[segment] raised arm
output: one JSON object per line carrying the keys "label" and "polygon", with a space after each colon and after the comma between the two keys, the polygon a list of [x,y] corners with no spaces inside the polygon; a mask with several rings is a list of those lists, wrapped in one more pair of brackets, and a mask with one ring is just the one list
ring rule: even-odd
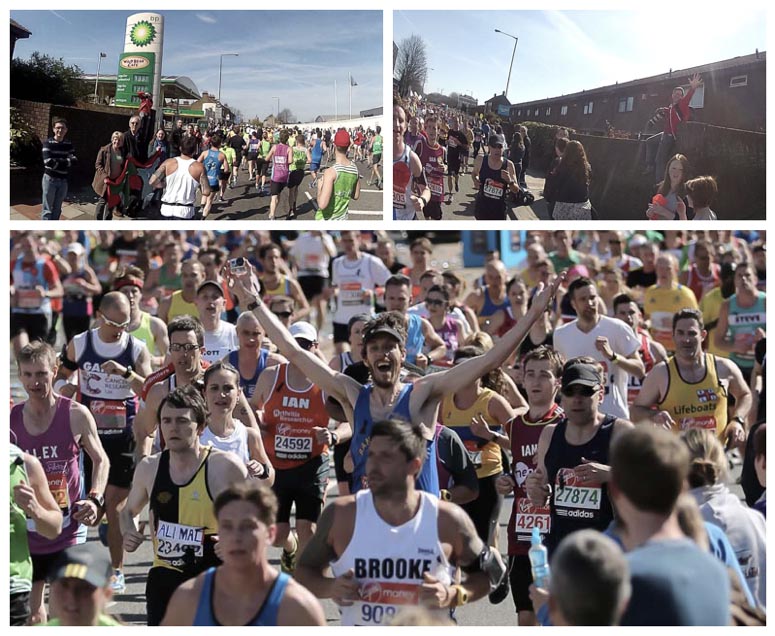
{"label": "raised arm", "polygon": [[255,305],[252,311],[271,341],[277,346],[280,353],[292,364],[296,366],[313,382],[328,394],[341,401],[354,402],[361,387],[359,383],[343,374],[334,372],[325,362],[316,355],[306,351],[299,347],[295,339],[274,314],[269,311],[261,300],[258,280],[255,276],[254,267],[250,266],[245,274],[235,275],[227,268],[226,273],[228,278],[233,284],[233,290],[245,303],[246,307]]}
{"label": "raised arm", "polygon": [[563,272],[546,288],[539,282],[538,292],[528,312],[502,337],[497,346],[492,348],[484,354],[470,359],[464,364],[458,365],[446,371],[421,378],[415,384],[422,387],[427,391],[429,397],[440,397],[445,394],[457,392],[474,382],[493,369],[499,367],[519,345],[527,335],[531,327],[542,315],[564,278]]}

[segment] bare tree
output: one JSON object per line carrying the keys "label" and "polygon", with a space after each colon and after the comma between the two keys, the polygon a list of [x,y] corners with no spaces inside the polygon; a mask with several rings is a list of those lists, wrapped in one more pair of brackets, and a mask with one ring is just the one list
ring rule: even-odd
{"label": "bare tree", "polygon": [[408,96],[410,91],[422,92],[427,77],[428,67],[425,42],[420,35],[412,34],[411,36],[402,40],[399,46],[398,59],[396,65],[396,75],[398,79],[399,92],[402,97]]}
{"label": "bare tree", "polygon": [[286,124],[295,121],[295,117],[291,110],[286,107],[279,112],[278,117],[280,121]]}

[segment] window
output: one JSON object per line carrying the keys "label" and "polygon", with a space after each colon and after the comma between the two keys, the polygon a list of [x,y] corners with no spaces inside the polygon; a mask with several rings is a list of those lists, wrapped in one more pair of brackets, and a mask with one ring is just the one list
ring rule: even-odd
{"label": "window", "polygon": [[739,76],[735,76],[731,77],[729,86],[730,88],[743,87],[747,86],[748,80],[748,75],[741,75]]}
{"label": "window", "polygon": [[630,112],[633,110],[634,102],[634,97],[623,97],[619,99],[618,110],[619,113]]}
{"label": "window", "polygon": [[561,109],[560,114],[563,116],[567,115],[568,110],[568,106],[566,105],[565,105],[561,107]]}
{"label": "window", "polygon": [[[704,90],[705,86],[701,84],[697,89],[691,99],[689,105],[692,108],[698,109],[704,107]],[[683,90],[688,91],[690,87],[686,86]]]}
{"label": "window", "polygon": [[551,112],[551,107],[547,107],[545,112],[546,116],[550,116]]}
{"label": "window", "polygon": [[539,108],[536,108],[535,111],[534,115],[537,116],[539,115]]}
{"label": "window", "polygon": [[590,101],[584,105],[584,108],[583,113],[586,115],[592,114],[593,110],[593,101]]}
{"label": "window", "polygon": [[521,109],[517,111],[517,116],[520,117],[521,117],[522,112]]}

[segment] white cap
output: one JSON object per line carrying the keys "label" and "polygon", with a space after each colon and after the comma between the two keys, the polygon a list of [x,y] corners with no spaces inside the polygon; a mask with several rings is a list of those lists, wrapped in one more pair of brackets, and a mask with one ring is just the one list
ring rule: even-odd
{"label": "white cap", "polygon": [[318,337],[317,331],[313,325],[305,321],[298,321],[291,325],[289,330],[291,335],[295,338],[302,338],[312,342],[316,342]]}
{"label": "white cap", "polygon": [[628,244],[630,248],[639,247],[645,245],[650,242],[645,236],[641,234],[634,234],[630,239]]}
{"label": "white cap", "polygon": [[77,242],[69,243],[64,250],[65,254],[71,253],[75,253],[78,255],[82,255],[85,253],[85,249],[83,245]]}

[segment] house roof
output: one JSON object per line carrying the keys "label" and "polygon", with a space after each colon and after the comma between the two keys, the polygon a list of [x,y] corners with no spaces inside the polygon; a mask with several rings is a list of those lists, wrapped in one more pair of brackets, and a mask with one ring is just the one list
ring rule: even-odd
{"label": "house roof", "polygon": [[598,92],[607,92],[613,89],[624,89],[670,81],[684,82],[689,77],[697,73],[701,75],[753,64],[766,62],[766,52],[760,52],[749,55],[740,56],[712,63],[671,71],[665,73],[637,79],[622,83],[617,83],[578,92],[513,104],[517,107],[528,107],[535,104],[543,103],[549,100],[577,98]]}
{"label": "house roof", "polygon": [[[162,76],[161,82],[164,89],[164,99],[192,99],[196,100],[201,98],[198,88],[190,78],[186,76]],[[99,82],[115,84],[117,78],[116,74],[99,74]],[[89,82],[94,82],[97,78],[97,74],[83,74],[79,79]]]}
{"label": "house roof", "polygon": [[10,18],[10,26],[12,34],[16,36],[17,39],[27,38],[31,35],[31,31],[26,28],[14,20]]}

